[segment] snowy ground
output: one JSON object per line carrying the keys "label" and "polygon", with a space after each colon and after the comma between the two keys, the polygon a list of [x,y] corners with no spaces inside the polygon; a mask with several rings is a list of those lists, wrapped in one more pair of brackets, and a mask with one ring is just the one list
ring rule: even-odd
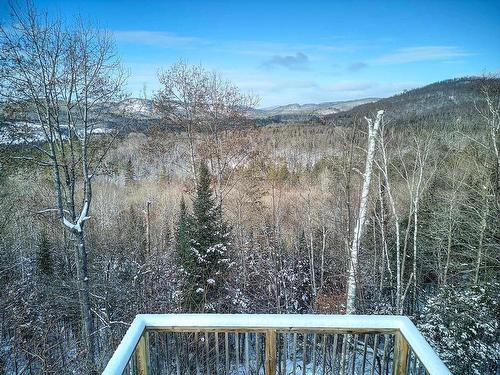
{"label": "snowy ground", "polygon": [[[39,124],[28,122],[19,122],[11,123],[9,122],[0,124],[0,144],[12,144],[14,145],[31,143],[45,141],[45,136],[42,128]],[[108,133],[111,131],[103,127],[96,127],[92,130],[92,134],[103,134]],[[67,126],[63,126],[63,130],[68,128]],[[82,135],[79,130],[80,135]]]}

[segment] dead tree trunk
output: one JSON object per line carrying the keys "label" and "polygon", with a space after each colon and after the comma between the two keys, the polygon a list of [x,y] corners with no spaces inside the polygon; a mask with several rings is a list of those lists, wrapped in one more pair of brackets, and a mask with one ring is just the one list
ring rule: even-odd
{"label": "dead tree trunk", "polygon": [[351,314],[355,313],[356,309],[357,278],[358,266],[358,254],[365,223],[368,206],[368,198],[370,187],[372,174],[376,143],[379,128],[383,118],[384,110],[378,110],[375,121],[366,117],[368,124],[368,144],[363,184],[360,197],[360,204],[350,251],[350,258],[347,285],[347,290],[346,313]]}

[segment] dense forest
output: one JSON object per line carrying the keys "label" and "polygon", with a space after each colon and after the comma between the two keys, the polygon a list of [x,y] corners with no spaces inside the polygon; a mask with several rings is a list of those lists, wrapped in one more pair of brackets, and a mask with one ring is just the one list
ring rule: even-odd
{"label": "dense forest", "polygon": [[[180,61],[157,75],[162,88],[153,99],[155,117],[141,127],[141,119],[123,112],[109,131],[95,131],[109,115],[109,107],[120,100],[124,79],[109,36],[83,25],[75,30],[65,30],[62,24],[39,17],[33,11],[19,17],[12,28],[1,28],[2,127],[11,133],[0,145],[0,372],[10,374],[89,373],[103,369],[136,313],[149,312],[314,313],[404,314],[412,318],[454,374],[496,374],[499,370],[498,357],[500,214],[500,79],[471,77],[441,82],[327,116],[310,118],[303,122],[255,121],[245,109],[258,103],[212,71]],[[27,135],[41,130],[42,138]]]}

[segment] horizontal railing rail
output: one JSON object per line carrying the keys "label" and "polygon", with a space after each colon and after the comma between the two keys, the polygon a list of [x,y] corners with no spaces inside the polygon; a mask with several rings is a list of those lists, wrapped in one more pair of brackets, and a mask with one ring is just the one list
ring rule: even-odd
{"label": "horizontal railing rail", "polygon": [[[192,367],[199,373],[227,374],[239,372],[260,374],[261,368],[266,375],[279,373],[294,374],[300,366],[300,373],[324,374],[329,373],[347,374],[351,373],[390,374],[419,374],[423,372],[432,375],[444,375],[451,374],[412,322],[404,316],[351,315],[237,314],[143,314],[136,317],[104,370],[103,375],[137,374],[142,375],[166,373],[178,374],[190,372]],[[161,357],[166,357],[167,362],[172,364],[171,373],[169,365],[160,366]],[[371,356],[371,370],[365,365]],[[181,363],[182,352],[187,358]],[[229,363],[234,360],[235,366]]]}

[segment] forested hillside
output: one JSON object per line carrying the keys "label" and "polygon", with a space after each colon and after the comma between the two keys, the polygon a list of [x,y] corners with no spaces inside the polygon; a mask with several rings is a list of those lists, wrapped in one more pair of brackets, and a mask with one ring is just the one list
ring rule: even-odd
{"label": "forested hillside", "polygon": [[[455,374],[498,374],[500,224],[500,80],[496,78],[463,78],[437,83],[341,112],[285,124],[272,120],[263,124],[248,116],[248,108],[255,107],[256,99],[210,70],[180,61],[157,75],[160,87],[148,108],[131,101],[120,102],[124,77],[109,39],[97,30],[78,29],[59,34],[62,29],[46,26],[44,19],[28,18],[26,26],[1,30],[3,114],[4,124],[11,124],[31,114],[42,136],[34,141],[17,134],[20,141],[0,144],[0,372],[8,374],[88,374],[102,370],[136,314],[177,312],[379,314],[409,315]],[[111,122],[104,132],[94,131]],[[36,47],[49,52],[39,56]]]}
{"label": "forested hillside", "polygon": [[338,125],[348,126],[352,124],[354,120],[374,111],[378,108],[385,108],[391,112],[391,118],[397,126],[414,126],[421,123],[428,127],[436,128],[442,126],[449,126],[453,123],[455,127],[464,127],[469,130],[477,124],[477,106],[485,105],[481,101],[483,87],[486,83],[490,88],[492,95],[497,96],[500,89],[500,79],[496,78],[463,77],[431,84],[417,89],[406,91],[398,95],[383,99],[375,103],[370,103],[358,106],[348,111],[326,116],[325,121],[330,121]]}

